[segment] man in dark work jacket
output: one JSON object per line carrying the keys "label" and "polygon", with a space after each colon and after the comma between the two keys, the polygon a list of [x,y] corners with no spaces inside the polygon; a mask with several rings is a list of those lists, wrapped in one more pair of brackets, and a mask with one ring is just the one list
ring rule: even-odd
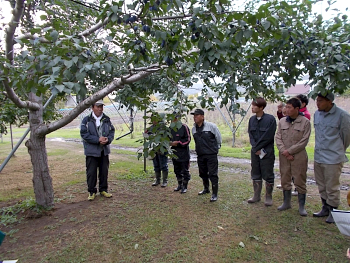
{"label": "man in dark work jacket", "polygon": [[218,128],[215,124],[210,122],[204,121],[204,111],[201,109],[197,109],[192,113],[195,123],[192,132],[196,145],[197,161],[199,169],[199,176],[203,179],[204,190],[198,193],[200,195],[210,193],[209,186],[209,179],[212,184],[212,190],[213,192],[210,201],[211,202],[217,201],[218,187],[218,160],[217,155],[222,142],[221,134]]}
{"label": "man in dark work jacket", "polygon": [[175,191],[180,191],[181,195],[187,192],[187,186],[190,179],[191,178],[189,170],[190,164],[190,153],[189,146],[191,139],[189,127],[185,124],[180,121],[181,113],[174,112],[175,117],[170,127],[173,129],[171,130],[172,138],[170,144],[173,151],[177,158],[172,158],[174,168],[174,172],[176,176],[178,183],[178,187],[173,190]]}
{"label": "man in dark work jacket", "polygon": [[252,112],[257,115],[251,117],[249,121],[248,131],[251,145],[251,177],[253,181],[254,195],[252,198],[248,199],[248,203],[255,203],[261,201],[262,179],[266,180],[266,189],[265,206],[272,206],[272,194],[274,182],[274,170],[273,172],[275,158],[274,149],[274,138],[276,130],[276,121],[274,116],[264,113],[264,109],[267,105],[266,100],[260,97],[252,102]]}

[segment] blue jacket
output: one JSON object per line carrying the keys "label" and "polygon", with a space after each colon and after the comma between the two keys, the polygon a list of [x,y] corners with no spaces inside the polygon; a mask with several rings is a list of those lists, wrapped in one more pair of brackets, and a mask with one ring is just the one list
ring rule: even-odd
{"label": "blue jacket", "polygon": [[101,136],[108,137],[108,143],[102,146],[99,141],[100,136],[97,129],[96,124],[95,118],[90,114],[84,118],[81,124],[80,134],[83,140],[84,150],[84,154],[87,156],[100,157],[102,149],[104,151],[104,155],[108,155],[110,152],[110,148],[109,144],[114,140],[115,129],[111,122],[109,117],[103,113],[101,120]]}

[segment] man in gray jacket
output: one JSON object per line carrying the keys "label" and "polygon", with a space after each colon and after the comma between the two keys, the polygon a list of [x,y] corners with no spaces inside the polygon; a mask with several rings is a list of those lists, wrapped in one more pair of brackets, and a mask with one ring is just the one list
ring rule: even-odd
{"label": "man in gray jacket", "polygon": [[348,161],[345,152],[350,143],[350,115],[345,111],[339,108],[333,103],[334,99],[334,94],[328,91],[325,93],[319,93],[316,98],[317,110],[314,115],[315,139],[314,168],[315,178],[318,188],[323,206],[321,211],[312,215],[315,217],[324,217],[328,216],[326,220],[327,223],[334,223],[331,211],[339,206],[340,202],[340,177],[343,164]]}
{"label": "man in gray jacket", "polygon": [[201,195],[210,193],[209,186],[209,179],[212,184],[212,196],[209,202],[213,202],[217,201],[218,187],[218,160],[217,155],[219,150],[221,146],[222,141],[221,134],[218,128],[215,124],[210,122],[204,121],[204,111],[201,109],[197,109],[191,113],[194,117],[194,121],[195,123],[192,129],[192,133],[195,141],[195,147],[197,155],[197,160],[199,171],[199,176],[203,179],[204,190],[203,190],[197,194]]}
{"label": "man in gray jacket", "polygon": [[108,198],[112,197],[112,194],[108,193],[108,177],[109,161],[110,147],[109,145],[114,139],[115,130],[108,116],[103,113],[103,107],[104,105],[102,100],[95,103],[92,107],[92,113],[84,118],[81,124],[80,134],[83,140],[84,148],[84,153],[86,156],[86,169],[88,190],[89,194],[88,199],[90,201],[94,200],[97,192],[96,186],[97,182],[97,170],[99,171],[98,175],[99,179],[99,191],[101,195]]}

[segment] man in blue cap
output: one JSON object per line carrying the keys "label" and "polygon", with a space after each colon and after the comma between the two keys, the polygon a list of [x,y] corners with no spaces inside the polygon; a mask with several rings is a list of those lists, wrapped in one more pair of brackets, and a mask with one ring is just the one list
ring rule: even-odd
{"label": "man in blue cap", "polygon": [[329,91],[318,94],[316,100],[317,110],[314,115],[315,141],[314,166],[315,179],[317,184],[321,199],[323,205],[321,211],[313,214],[314,217],[324,217],[328,216],[326,220],[327,223],[334,223],[331,211],[339,206],[340,202],[340,177],[343,165],[348,159],[345,154],[345,152],[350,143],[350,115],[342,109],[337,107],[334,102],[334,94]]}
{"label": "man in blue cap", "polygon": [[222,141],[221,134],[218,128],[215,124],[210,122],[204,121],[204,111],[201,109],[197,109],[191,113],[194,117],[194,121],[195,123],[192,129],[192,133],[195,141],[195,145],[197,156],[197,161],[199,169],[199,176],[203,179],[204,190],[198,193],[200,195],[210,193],[209,186],[209,179],[212,184],[212,190],[213,192],[210,201],[211,202],[217,201],[218,187],[218,160],[217,155],[219,150],[221,146]]}

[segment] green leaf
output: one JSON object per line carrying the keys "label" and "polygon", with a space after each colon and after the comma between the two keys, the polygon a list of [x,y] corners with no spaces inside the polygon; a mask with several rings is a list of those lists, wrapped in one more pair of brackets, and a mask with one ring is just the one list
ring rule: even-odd
{"label": "green leaf", "polygon": [[342,61],[342,56],[340,55],[334,55],[334,58],[339,61]]}
{"label": "green leaf", "polygon": [[204,45],[205,49],[208,50],[213,46],[211,42],[205,42]]}
{"label": "green leaf", "polygon": [[63,85],[56,85],[55,88],[60,92],[62,92],[65,88],[65,86]]}
{"label": "green leaf", "polygon": [[252,30],[248,29],[247,28],[244,32],[244,36],[247,40],[248,39],[252,36],[253,33]]}
{"label": "green leaf", "polygon": [[208,70],[210,65],[209,61],[207,59],[203,64],[203,69]]}
{"label": "green leaf", "polygon": [[267,30],[271,25],[271,23],[269,21],[265,20],[266,21],[262,21],[261,23],[265,30]]}
{"label": "green leaf", "polygon": [[86,74],[85,72],[77,72],[76,74],[76,78],[79,82],[84,83],[84,81]]}
{"label": "green leaf", "polygon": [[237,42],[241,42],[241,41],[243,37],[243,31],[240,31],[235,34],[235,39]]}
{"label": "green leaf", "polygon": [[63,83],[67,88],[72,89],[73,89],[74,85],[74,83],[70,82],[63,82]]}
{"label": "green leaf", "polygon": [[106,72],[109,73],[112,71],[112,68],[110,63],[105,63],[103,66]]}
{"label": "green leaf", "polygon": [[73,61],[71,60],[66,60],[65,59],[64,64],[67,68],[69,68],[73,65]]}
{"label": "green leaf", "polygon": [[54,42],[56,42],[58,37],[58,32],[55,30],[53,30],[50,34],[50,35],[52,38]]}
{"label": "green leaf", "polygon": [[118,20],[119,16],[118,15],[114,13],[111,17],[111,21],[114,22]]}
{"label": "green leaf", "polygon": [[93,65],[89,64],[87,64],[83,67],[88,71],[90,71],[93,67]]}
{"label": "green leaf", "polygon": [[54,67],[52,68],[53,74],[60,72],[58,71],[60,71],[60,67]]}
{"label": "green leaf", "polygon": [[75,64],[78,62],[79,58],[77,57],[73,57],[72,60]]}
{"label": "green leaf", "polygon": [[239,12],[233,14],[234,19],[239,20],[241,20],[243,16],[243,14],[241,13],[237,13]]}
{"label": "green leaf", "polygon": [[117,14],[119,10],[119,7],[117,6],[112,6],[111,9],[113,12],[113,13]]}

